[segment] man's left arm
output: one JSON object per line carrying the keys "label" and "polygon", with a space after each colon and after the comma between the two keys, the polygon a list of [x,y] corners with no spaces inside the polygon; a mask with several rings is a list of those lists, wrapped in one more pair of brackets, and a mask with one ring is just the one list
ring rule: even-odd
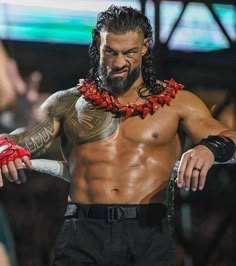
{"label": "man's left arm", "polygon": [[236,131],[231,130],[212,117],[208,109],[200,99],[194,95],[188,92],[185,92],[181,97],[183,106],[181,116],[182,114],[182,123],[185,130],[192,139],[195,145],[195,146],[182,154],[178,170],[177,183],[178,187],[185,187],[186,190],[192,189],[194,191],[203,189],[206,181],[207,174],[214,162],[223,162],[227,161],[235,154],[236,146],[235,147],[236,139]]}

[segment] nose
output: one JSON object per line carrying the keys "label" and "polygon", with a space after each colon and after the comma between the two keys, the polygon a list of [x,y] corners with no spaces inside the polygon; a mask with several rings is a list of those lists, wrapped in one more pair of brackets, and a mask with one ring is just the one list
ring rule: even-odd
{"label": "nose", "polygon": [[120,53],[121,54],[117,54],[114,59],[113,66],[116,68],[121,68],[125,66],[126,64],[125,56],[124,55]]}

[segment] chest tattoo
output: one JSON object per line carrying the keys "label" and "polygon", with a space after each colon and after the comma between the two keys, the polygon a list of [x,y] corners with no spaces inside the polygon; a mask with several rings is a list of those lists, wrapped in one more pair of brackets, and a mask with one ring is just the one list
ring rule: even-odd
{"label": "chest tattoo", "polygon": [[94,106],[90,103],[86,101],[81,97],[75,104],[75,108],[70,110],[67,114],[66,120],[64,126],[64,130],[66,137],[69,141],[74,143],[81,144],[100,140],[105,138],[109,136],[114,133],[117,129],[120,121],[119,118],[115,118],[113,114],[109,112],[105,111]]}

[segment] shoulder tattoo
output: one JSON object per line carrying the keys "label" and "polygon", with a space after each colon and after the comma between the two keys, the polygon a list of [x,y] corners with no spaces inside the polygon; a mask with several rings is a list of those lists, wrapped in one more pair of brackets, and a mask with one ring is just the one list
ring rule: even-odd
{"label": "shoulder tattoo", "polygon": [[66,136],[70,141],[75,143],[80,144],[96,141],[103,139],[109,136],[116,131],[120,123],[120,118],[115,118],[113,114],[105,111],[94,106],[86,101],[81,97],[76,103],[74,110],[68,111],[64,126],[64,131]]}

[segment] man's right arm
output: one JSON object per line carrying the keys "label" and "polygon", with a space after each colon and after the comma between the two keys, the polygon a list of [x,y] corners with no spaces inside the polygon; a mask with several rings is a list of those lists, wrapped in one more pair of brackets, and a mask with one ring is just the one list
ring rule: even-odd
{"label": "man's right arm", "polygon": [[36,126],[32,129],[30,131],[24,130],[20,132],[17,130],[9,134],[2,134],[0,137],[0,187],[3,186],[3,174],[10,182],[22,183],[21,179],[26,177],[19,178],[24,175],[23,170],[23,164],[25,164],[30,170],[32,167],[30,159],[32,157],[36,158],[43,154],[58,135],[60,130],[60,119],[56,113],[58,100],[58,95],[57,93],[49,97],[49,98],[43,106],[44,106],[45,118],[44,122]]}

